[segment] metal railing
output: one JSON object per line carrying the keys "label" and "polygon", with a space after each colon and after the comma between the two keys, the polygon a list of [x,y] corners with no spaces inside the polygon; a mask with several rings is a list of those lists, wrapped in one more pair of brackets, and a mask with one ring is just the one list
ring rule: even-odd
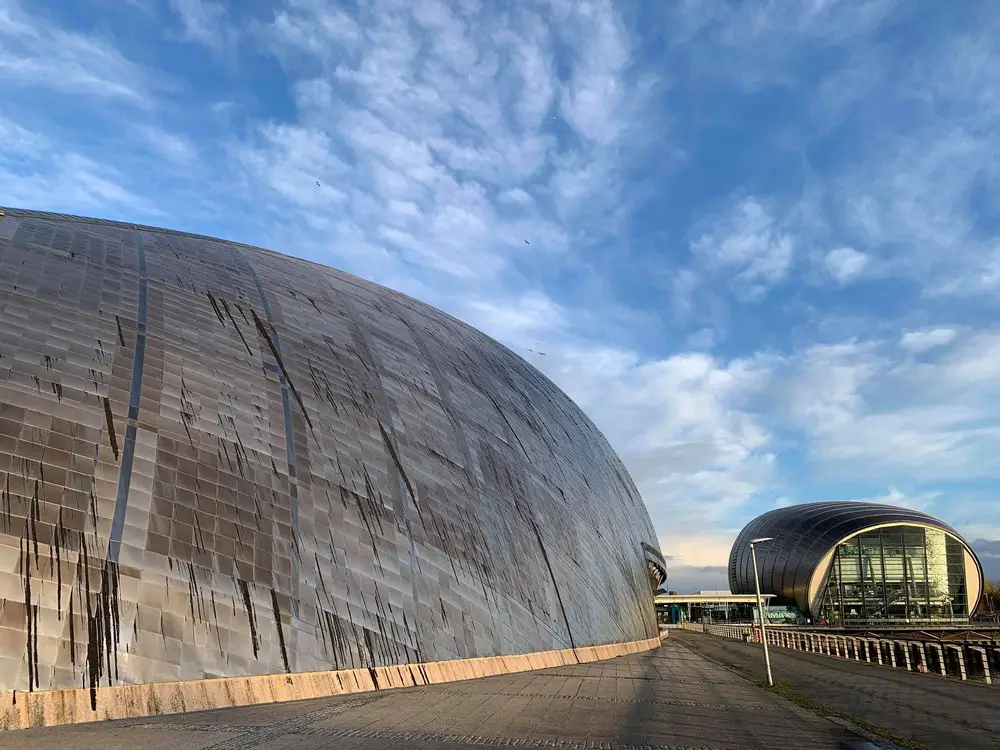
{"label": "metal railing", "polygon": [[[786,622],[768,619],[765,625],[769,628],[806,630],[816,632],[873,631],[940,630],[982,629],[1000,631],[1000,615],[986,615],[967,618],[899,619],[861,619],[822,623]],[[704,626],[714,627],[719,626],[748,627],[756,625],[757,621],[753,619],[702,621],[677,623],[669,627],[696,626],[691,629],[700,629]],[[1000,633],[996,639],[1000,641]]]}
{"label": "metal railing", "polygon": [[[765,631],[769,646],[812,653],[829,657],[870,663],[907,671],[936,674],[940,676],[993,684],[993,674],[1000,673],[1000,643],[972,642],[956,643],[923,641],[910,638],[871,635],[837,634],[800,629],[787,629],[775,630],[768,627]],[[714,625],[683,623],[683,629],[753,643],[760,643],[761,629],[755,625]]]}
{"label": "metal railing", "polygon": [[912,618],[908,619],[892,618],[868,618],[846,619],[836,622],[814,623],[806,627],[815,630],[831,629],[838,630],[873,630],[945,628],[949,629],[988,625],[1000,628],[1000,616],[984,616],[941,618]]}

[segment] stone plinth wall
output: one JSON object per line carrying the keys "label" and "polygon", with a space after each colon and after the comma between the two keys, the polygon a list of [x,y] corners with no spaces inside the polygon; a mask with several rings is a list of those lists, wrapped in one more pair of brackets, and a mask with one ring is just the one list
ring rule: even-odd
{"label": "stone plinth wall", "polygon": [[599,646],[556,650],[518,655],[476,658],[382,667],[290,674],[279,674],[173,682],[43,691],[28,693],[7,691],[0,694],[0,728],[8,730],[148,716],[317,698],[386,689],[428,685],[608,659],[654,649],[661,643],[658,638]]}

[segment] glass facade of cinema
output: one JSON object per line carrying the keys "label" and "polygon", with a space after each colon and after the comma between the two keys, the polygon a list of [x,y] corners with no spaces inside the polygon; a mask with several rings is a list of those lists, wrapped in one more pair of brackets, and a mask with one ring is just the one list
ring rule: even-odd
{"label": "glass facade of cinema", "polygon": [[962,543],[940,529],[898,525],[862,532],[839,544],[831,564],[819,613],[820,622],[847,623],[853,620],[893,619],[914,620],[965,618],[969,615],[965,563],[965,551]]}

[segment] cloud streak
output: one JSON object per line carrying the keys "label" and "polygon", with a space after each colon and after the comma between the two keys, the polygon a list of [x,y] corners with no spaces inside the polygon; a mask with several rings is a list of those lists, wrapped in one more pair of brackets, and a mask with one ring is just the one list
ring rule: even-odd
{"label": "cloud streak", "polygon": [[795,242],[793,236],[783,229],[765,207],[756,198],[750,197],[737,201],[728,214],[713,221],[714,228],[694,241],[691,246],[692,253],[711,271],[732,273],[731,282],[734,290],[744,298],[752,300],[761,298],[769,288],[783,281],[787,276],[794,261]]}
{"label": "cloud streak", "polygon": [[847,247],[832,250],[825,255],[825,265],[827,270],[836,281],[842,284],[848,283],[858,277],[868,265],[870,260],[869,255]]}
{"label": "cloud streak", "polygon": [[66,30],[39,15],[29,15],[17,0],[4,0],[0,5],[0,89],[31,86],[46,89],[55,89],[80,96],[91,96],[121,100],[140,107],[150,107],[152,102],[150,90],[153,78],[147,70],[125,58],[111,40]]}

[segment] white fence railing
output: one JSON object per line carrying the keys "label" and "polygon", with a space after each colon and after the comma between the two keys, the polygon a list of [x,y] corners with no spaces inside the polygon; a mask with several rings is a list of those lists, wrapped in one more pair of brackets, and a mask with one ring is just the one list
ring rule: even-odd
{"label": "white fence railing", "polygon": [[[986,642],[980,643],[956,643],[834,634],[781,628],[777,629],[767,628],[766,633],[769,646],[813,653],[837,658],[868,662],[889,667],[953,677],[964,680],[972,679],[992,684],[992,675],[1000,671],[1000,644]],[[684,629],[747,642],[760,643],[760,628],[756,625],[732,625],[683,623]]]}

